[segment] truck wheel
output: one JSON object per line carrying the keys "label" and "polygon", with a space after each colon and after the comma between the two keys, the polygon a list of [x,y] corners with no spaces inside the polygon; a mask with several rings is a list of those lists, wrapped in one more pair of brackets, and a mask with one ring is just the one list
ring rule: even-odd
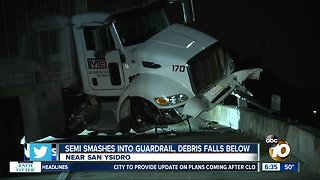
{"label": "truck wheel", "polygon": [[120,132],[123,134],[128,134],[131,129],[131,124],[133,117],[132,119],[131,106],[131,102],[129,98],[125,99],[120,108],[120,115],[119,113],[120,119],[119,126],[120,128]]}
{"label": "truck wheel", "polygon": [[135,98],[133,102],[135,104],[132,107],[133,116],[134,118],[132,122],[132,128],[135,132],[139,133],[147,131],[152,129],[156,127],[155,126],[157,118],[159,115],[157,107],[156,107],[150,102],[142,98]]}

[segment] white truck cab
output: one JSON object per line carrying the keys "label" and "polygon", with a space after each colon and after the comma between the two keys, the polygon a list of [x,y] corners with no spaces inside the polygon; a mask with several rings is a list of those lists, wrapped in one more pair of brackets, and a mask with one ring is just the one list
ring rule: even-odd
{"label": "white truck cab", "polygon": [[196,118],[203,112],[213,108],[236,89],[241,90],[242,82],[248,78],[258,78],[262,69],[250,69],[234,72],[232,57],[228,54],[215,38],[183,24],[170,24],[163,9],[161,1],[136,8],[120,11],[90,12],[72,16],[73,33],[82,82],[83,92],[91,98],[92,104],[102,104],[104,97],[117,97],[116,120],[107,124],[106,133],[114,133],[118,132],[127,133],[132,129],[137,132],[143,132],[157,125],[178,123],[190,117]]}

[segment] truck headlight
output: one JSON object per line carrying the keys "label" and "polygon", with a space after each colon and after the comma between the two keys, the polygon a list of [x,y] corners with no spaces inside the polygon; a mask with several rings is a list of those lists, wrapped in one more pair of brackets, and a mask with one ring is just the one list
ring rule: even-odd
{"label": "truck headlight", "polygon": [[168,106],[173,105],[184,102],[184,101],[188,100],[188,96],[184,94],[178,94],[176,95],[164,97],[166,96],[162,97],[155,98],[156,103],[162,106]]}

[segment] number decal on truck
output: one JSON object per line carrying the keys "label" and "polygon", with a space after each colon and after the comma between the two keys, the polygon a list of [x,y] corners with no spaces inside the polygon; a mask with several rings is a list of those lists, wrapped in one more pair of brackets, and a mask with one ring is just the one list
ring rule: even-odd
{"label": "number decal on truck", "polygon": [[184,65],[172,65],[172,71],[175,72],[185,72],[186,66]]}

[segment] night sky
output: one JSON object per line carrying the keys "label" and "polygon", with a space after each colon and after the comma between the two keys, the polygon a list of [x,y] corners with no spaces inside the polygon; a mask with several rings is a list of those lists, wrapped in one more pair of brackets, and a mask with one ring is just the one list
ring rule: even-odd
{"label": "night sky", "polygon": [[265,1],[243,0],[237,1],[233,0],[217,1],[211,1],[195,0],[195,8],[197,20],[197,27],[222,41],[228,46],[236,50],[241,61],[248,59],[254,59],[260,61],[264,69],[276,73],[279,77],[292,86],[303,87],[310,76],[314,75],[316,63],[320,37],[319,33],[318,20],[320,16],[318,8],[315,4],[303,2],[281,1]]}
{"label": "night sky", "polygon": [[[282,114],[293,119],[297,119],[301,123],[310,123],[314,125],[319,125],[319,95],[317,94],[318,70],[317,61],[319,61],[320,43],[320,29],[319,27],[320,7],[316,5],[316,1],[280,1],[232,0],[217,1],[209,0],[194,0],[196,20],[196,27],[220,40],[225,46],[235,51],[237,67],[240,69],[250,67],[261,67],[264,71],[259,82],[248,82],[247,86],[251,88],[253,94],[266,105],[270,105],[270,98],[271,94],[279,94],[282,98]],[[312,115],[313,110],[318,111],[318,115]]]}

